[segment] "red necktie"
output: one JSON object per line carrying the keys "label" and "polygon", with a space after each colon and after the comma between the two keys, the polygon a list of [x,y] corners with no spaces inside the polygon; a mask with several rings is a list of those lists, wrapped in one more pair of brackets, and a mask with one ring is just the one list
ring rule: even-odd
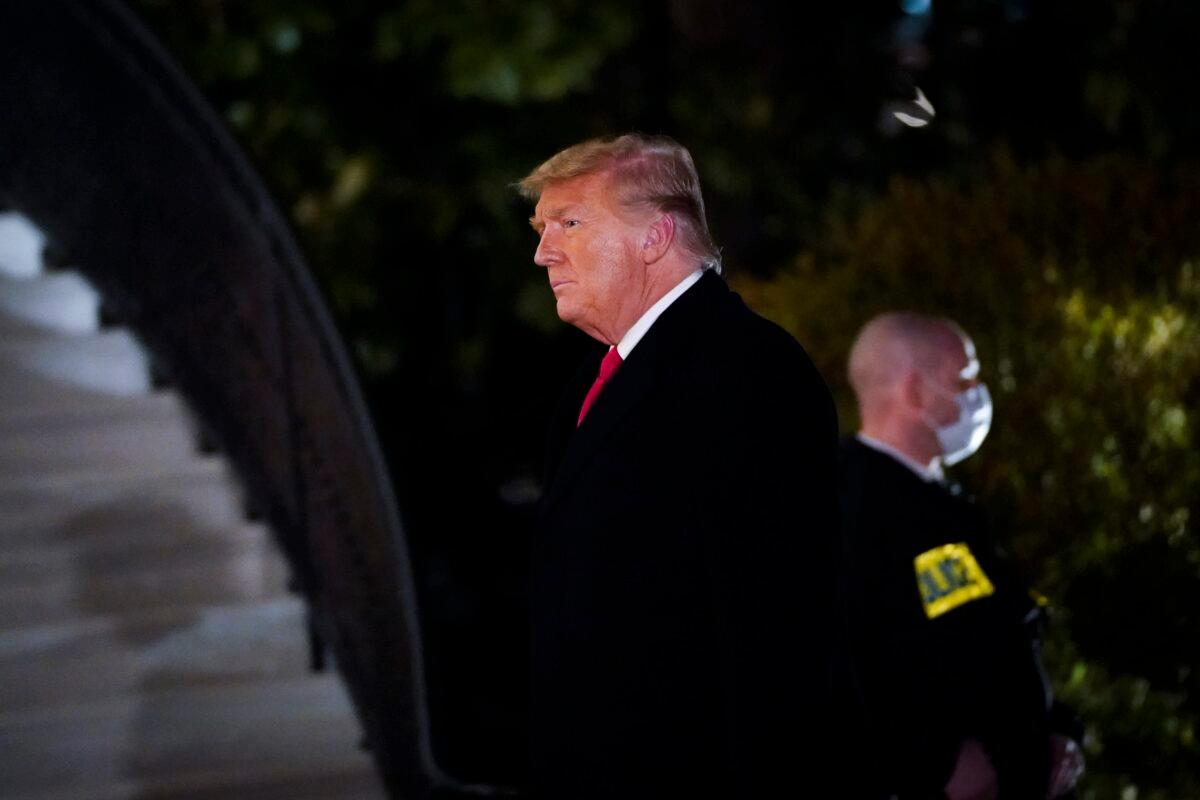
{"label": "red necktie", "polygon": [[584,399],[577,422],[577,427],[581,424],[588,411],[603,388],[613,376],[623,361],[616,347],[612,347],[604,357],[600,365],[599,373]]}

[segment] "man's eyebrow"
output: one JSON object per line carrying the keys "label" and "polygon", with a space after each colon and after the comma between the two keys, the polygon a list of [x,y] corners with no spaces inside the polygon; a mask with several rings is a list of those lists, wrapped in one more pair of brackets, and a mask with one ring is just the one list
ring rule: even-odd
{"label": "man's eyebrow", "polygon": [[583,208],[582,203],[568,203],[568,204],[552,208],[545,211],[542,216],[549,219],[558,219],[568,214],[578,214]]}
{"label": "man's eyebrow", "polygon": [[580,208],[580,203],[569,203],[569,204],[548,209],[534,215],[530,217],[530,223],[534,230],[540,232],[544,226],[542,219],[559,219],[568,213],[573,212]]}

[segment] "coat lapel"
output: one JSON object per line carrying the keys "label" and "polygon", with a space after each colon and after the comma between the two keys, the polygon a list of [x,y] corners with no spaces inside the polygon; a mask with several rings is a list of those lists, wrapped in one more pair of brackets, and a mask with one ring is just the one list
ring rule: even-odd
{"label": "coat lapel", "polygon": [[[646,334],[597,398],[580,426],[569,433],[564,448],[557,449],[562,455],[556,466],[551,461],[547,484],[546,509],[552,507],[627,415],[652,393],[672,352],[678,347],[693,340],[697,329],[715,298],[728,291],[721,277],[707,272],[698,282],[667,308]],[[599,356],[589,359],[592,372],[577,397],[580,405],[598,369]],[[567,421],[561,420],[554,435],[559,435]],[[576,418],[571,418],[570,425],[574,426]],[[578,403],[573,410],[578,414]]]}
{"label": "coat lapel", "polygon": [[552,487],[567,448],[576,432],[576,422],[579,410],[587,393],[599,370],[599,365],[606,350],[597,343],[592,352],[587,354],[559,400],[555,415],[549,427],[543,478],[543,486],[547,492]]}

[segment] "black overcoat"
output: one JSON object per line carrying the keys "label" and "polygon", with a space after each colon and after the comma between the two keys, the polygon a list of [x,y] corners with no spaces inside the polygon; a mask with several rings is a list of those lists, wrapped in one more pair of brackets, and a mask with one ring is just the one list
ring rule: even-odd
{"label": "black overcoat", "polygon": [[790,335],[752,311],[711,271],[666,309],[625,361],[576,430],[576,416],[606,348],[598,347],[581,369],[552,427],[540,527],[533,548],[531,605],[533,778],[539,796],[547,798],[824,797],[831,762],[826,754],[838,745],[829,728],[835,628],[836,414],[828,390],[803,349]]}

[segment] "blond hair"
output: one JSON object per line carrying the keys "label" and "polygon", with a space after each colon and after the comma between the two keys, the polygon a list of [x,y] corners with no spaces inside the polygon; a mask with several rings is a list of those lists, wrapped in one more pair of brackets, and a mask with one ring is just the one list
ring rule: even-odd
{"label": "blond hair", "polygon": [[669,137],[627,134],[611,139],[596,138],[568,147],[548,159],[515,185],[524,197],[536,201],[547,185],[589,174],[607,172],[622,206],[631,210],[649,209],[671,214],[675,222],[678,240],[685,251],[699,259],[704,269],[721,270],[721,257],[708,229],[698,175],[688,150]]}

